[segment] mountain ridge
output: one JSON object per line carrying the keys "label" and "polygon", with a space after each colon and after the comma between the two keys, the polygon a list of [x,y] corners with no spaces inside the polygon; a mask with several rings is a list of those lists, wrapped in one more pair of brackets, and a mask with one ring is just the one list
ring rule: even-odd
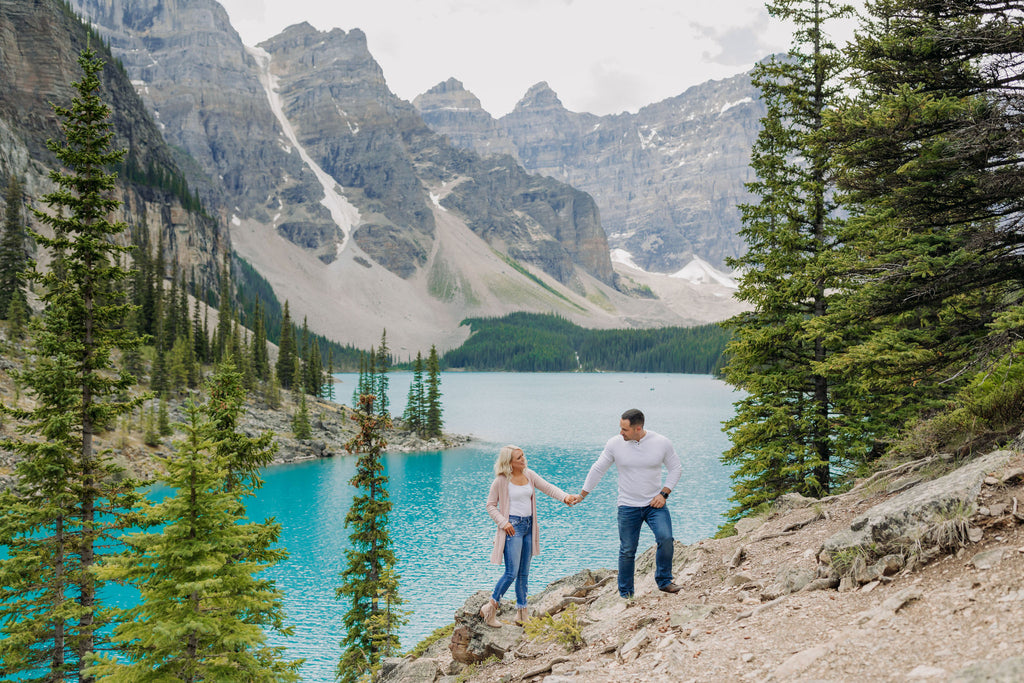
{"label": "mountain ridge", "polygon": [[611,247],[626,250],[643,269],[667,273],[680,269],[696,255],[719,268],[726,258],[739,255],[746,249],[738,234],[741,219],[736,205],[750,198],[742,184],[752,179],[748,167],[750,150],[759,130],[764,108],[748,74],[741,75],[693,86],[677,96],[644,106],[636,112],[602,116],[568,111],[545,81],[532,85],[509,114],[496,119],[477,107],[454,109],[445,104],[456,99],[471,103],[477,98],[452,79],[425,92],[413,100],[427,124],[461,146],[476,149],[480,154],[508,153],[506,139],[515,146],[514,157],[529,171],[560,179],[596,197]]}

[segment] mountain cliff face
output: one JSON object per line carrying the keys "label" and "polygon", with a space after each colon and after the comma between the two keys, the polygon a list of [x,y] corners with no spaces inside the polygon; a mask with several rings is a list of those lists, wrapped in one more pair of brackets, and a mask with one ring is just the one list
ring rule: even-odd
{"label": "mountain cliff face", "polygon": [[[88,41],[84,25],[55,0],[0,2],[0,184],[5,185],[12,174],[22,178],[29,203],[37,203],[42,195],[55,189],[47,174],[58,162],[46,146],[47,139],[63,140],[58,119],[49,104],[69,105],[75,93],[72,84],[83,76],[76,60]],[[173,190],[154,182],[139,179],[146,168],[166,177],[182,177],[174,151],[166,145],[157,127],[129,81],[108,55],[103,75],[103,98],[112,108],[113,147],[128,149],[126,168],[120,170],[117,192],[122,205],[114,217],[127,223],[133,231],[147,230],[152,245],[163,235],[167,263],[175,262],[183,272],[192,272],[200,285],[215,286],[220,260],[230,247],[227,235],[213,219],[185,209]],[[103,47],[91,41],[103,57]]]}
{"label": "mountain cliff face", "polygon": [[256,61],[249,55],[220,4],[211,0],[73,0],[74,9],[89,20],[111,45],[112,52],[121,60],[167,141],[185,150],[198,167],[191,169],[189,181],[202,189],[205,200],[227,221],[233,216],[248,216],[273,225],[283,234],[329,260],[332,255],[337,230],[327,209],[319,203],[324,193],[314,176],[291,150],[272,111],[260,81]]}
{"label": "mountain cliff face", "polygon": [[271,56],[270,66],[289,120],[294,124],[301,144],[329,175],[340,183],[363,218],[353,234],[354,241],[377,262],[404,278],[425,265],[435,231],[430,185],[459,182],[438,205],[458,212],[477,235],[517,260],[535,265],[562,283],[575,286],[576,266],[609,285],[614,277],[596,207],[587,196],[563,184],[530,176],[510,160],[484,161],[474,153],[456,149],[425,125],[413,105],[394,96],[387,88],[380,68],[367,50],[365,35],[359,30],[322,33],[307,24],[299,24],[258,46]]}
{"label": "mountain cliff face", "polygon": [[618,291],[597,206],[589,195],[551,178],[530,175],[510,157],[484,159],[471,150],[460,149],[425,125],[415,107],[391,94],[360,30],[321,32],[299,23],[257,47],[245,48],[214,0],[74,0],[74,4],[110,42],[165,135],[195,160],[190,171],[209,178],[206,192],[231,231],[233,248],[270,281],[279,298],[291,301],[293,316],[308,317],[311,328],[334,339],[366,347],[376,342],[385,326],[397,349],[449,348],[467,336],[458,323],[467,316],[500,315],[517,310],[557,312],[590,327],[622,326],[621,310],[631,309],[631,325],[680,324],[688,319],[651,300],[638,305]]}
{"label": "mountain cliff face", "polygon": [[459,148],[475,150],[483,156],[506,154],[518,159],[518,150],[507,132],[482,107],[479,99],[465,88],[457,79],[451,78],[414,99],[413,104],[431,128],[448,136],[451,142]]}
{"label": "mountain cliff face", "polygon": [[[223,8],[212,0],[75,0],[75,6],[106,35],[169,139],[188,151],[214,183],[226,217],[247,218],[274,225],[279,234],[330,263],[348,236],[371,260],[406,279],[426,264],[433,237],[432,201],[426,185],[440,178],[452,179],[480,162],[472,155],[452,151],[444,140],[424,125],[415,108],[391,94],[360,30],[321,33],[307,24],[294,25],[250,55],[229,23]],[[572,222],[575,215],[591,220],[586,210],[575,214],[550,210],[569,225],[540,225],[515,215],[508,223],[532,222],[529,232],[548,235],[546,249],[532,244],[516,245],[517,232],[506,230],[506,242],[523,258],[568,284],[577,265],[603,281],[612,282],[610,259],[586,252],[591,244],[599,246],[604,233],[597,222],[595,235],[561,244],[558,234],[573,238],[581,229]],[[289,142],[270,100],[276,96],[302,150],[343,189],[344,199],[359,210],[350,235],[331,218],[322,184]],[[476,225],[492,216],[469,216]],[[268,81],[261,84],[261,69],[267,70]],[[576,200],[572,187],[560,190]]]}
{"label": "mountain cliff face", "polygon": [[475,149],[479,154],[505,153],[506,139],[512,139],[516,159],[529,171],[559,179],[595,197],[611,247],[626,250],[641,268],[670,273],[687,265],[695,255],[720,266],[725,257],[741,254],[745,247],[737,234],[741,223],[736,204],[749,199],[742,184],[753,179],[748,169],[750,151],[765,111],[747,73],[733,78],[701,84],[674,98],[644,107],[638,113],[603,116],[568,111],[545,82],[533,86],[510,114],[496,120],[480,108],[476,98],[451,79],[413,100],[427,124],[457,145]]}

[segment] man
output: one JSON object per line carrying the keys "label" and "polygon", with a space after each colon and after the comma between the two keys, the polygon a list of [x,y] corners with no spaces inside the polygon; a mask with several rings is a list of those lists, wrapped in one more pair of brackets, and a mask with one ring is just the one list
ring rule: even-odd
{"label": "man", "polygon": [[[682,470],[681,463],[670,442],[666,437],[644,428],[645,416],[640,410],[630,409],[622,414],[620,422],[620,436],[612,437],[606,444],[602,453],[590,469],[579,495],[581,501],[592,491],[612,464],[617,465],[619,481],[617,502],[620,543],[618,566],[618,586],[620,595],[628,599],[634,595],[634,573],[635,557],[642,525],[645,521],[654,534],[657,543],[655,579],[660,591],[676,594],[682,588],[673,582],[672,567],[674,548],[670,515],[665,502],[680,478]],[[668,472],[664,485],[660,484],[663,465]]]}

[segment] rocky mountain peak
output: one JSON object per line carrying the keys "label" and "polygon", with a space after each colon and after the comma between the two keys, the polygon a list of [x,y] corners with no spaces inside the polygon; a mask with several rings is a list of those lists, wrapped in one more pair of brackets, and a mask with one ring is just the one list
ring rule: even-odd
{"label": "rocky mountain peak", "polygon": [[471,92],[465,89],[462,83],[453,77],[448,80],[438,84],[415,98],[412,103],[422,114],[443,111],[477,112],[485,115],[488,120],[492,117],[483,110],[480,100]]}
{"label": "rocky mountain peak", "polygon": [[535,111],[554,109],[565,109],[554,90],[552,90],[546,81],[542,81],[530,87],[524,96],[516,105],[514,111],[519,112],[530,110]]}

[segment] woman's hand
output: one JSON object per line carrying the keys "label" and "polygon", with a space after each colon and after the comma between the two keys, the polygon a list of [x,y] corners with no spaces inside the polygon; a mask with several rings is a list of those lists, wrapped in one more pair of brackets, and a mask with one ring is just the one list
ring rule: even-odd
{"label": "woman's hand", "polygon": [[508,536],[515,536],[515,531],[514,526],[510,523],[506,523],[503,528]]}

